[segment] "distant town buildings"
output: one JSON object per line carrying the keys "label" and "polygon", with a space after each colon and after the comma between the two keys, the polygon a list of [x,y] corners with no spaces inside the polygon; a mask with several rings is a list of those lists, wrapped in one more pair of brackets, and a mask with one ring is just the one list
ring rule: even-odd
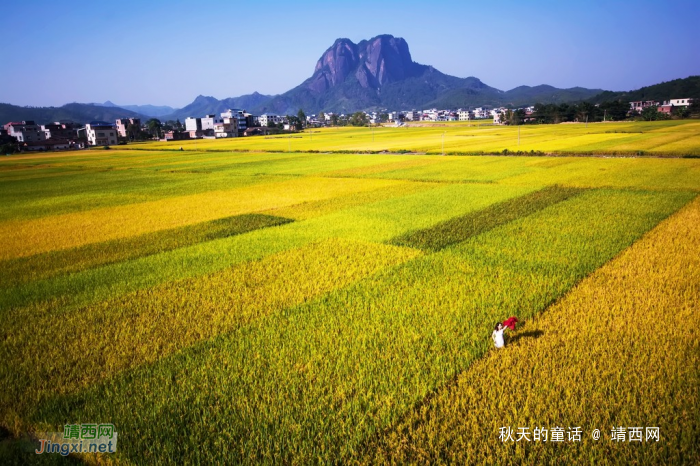
{"label": "distant town buildings", "polygon": [[[82,127],[70,122],[56,122],[40,125],[33,121],[7,122],[0,130],[0,143],[16,144],[20,150],[59,150],[120,144],[119,140],[140,138],[146,131],[153,137],[160,137],[164,140],[171,141],[200,138],[226,138],[265,135],[279,131],[279,127],[288,130],[298,129],[298,124],[286,116],[267,113],[258,116],[241,109],[228,109],[218,115],[210,114],[198,117],[186,117],[183,128],[180,123],[169,125],[162,132],[159,122],[155,130],[151,122],[144,126],[139,118],[117,118],[114,124],[101,121],[94,121]],[[503,124],[507,110],[519,110],[525,113],[524,122],[533,121],[534,107],[513,108],[481,106],[455,109],[388,110],[365,112],[366,119],[370,124],[393,123],[399,126],[408,121],[427,121],[431,122],[489,120],[494,124]],[[692,98],[673,98],[662,102],[651,100],[630,102],[629,114],[639,113],[654,106],[659,112],[670,114],[676,109],[686,108],[692,104]],[[343,124],[349,120],[350,115],[322,112],[317,115],[307,115],[303,125],[307,127],[317,127],[332,124]]]}

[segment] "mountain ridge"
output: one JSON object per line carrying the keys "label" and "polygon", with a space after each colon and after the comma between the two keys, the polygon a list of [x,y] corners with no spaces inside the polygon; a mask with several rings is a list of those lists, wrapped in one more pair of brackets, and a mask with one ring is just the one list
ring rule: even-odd
{"label": "mountain ridge", "polygon": [[87,123],[91,121],[108,121],[112,122],[119,118],[140,118],[144,123],[149,117],[135,112],[118,107],[106,107],[101,105],[77,103],[72,103],[66,104],[60,107],[23,107],[5,103],[0,103],[0,123],[4,124],[11,121],[34,121],[38,124],[46,124],[58,121],[70,121],[78,123]]}
{"label": "mountain ridge", "polygon": [[144,121],[154,117],[167,121],[220,113],[230,108],[246,109],[252,113],[296,114],[300,108],[308,114],[324,112],[349,113],[361,110],[402,110],[432,108],[464,108],[488,105],[493,106],[521,107],[539,103],[600,102],[604,100],[661,100],[676,97],[700,97],[700,77],[696,76],[670,81],[632,91],[616,92],[578,87],[562,89],[546,84],[534,86],[521,86],[505,91],[489,86],[474,76],[461,78],[445,74],[433,67],[413,61],[407,42],[402,38],[384,34],[356,43],[346,38],[340,38],[324,51],[314,66],[311,76],[295,87],[279,95],[266,95],[256,92],[250,94],[220,99],[210,96],[199,95],[187,106],[177,109],[166,106],[138,105],[118,106],[110,101],[99,104],[67,104],[61,107],[22,107],[0,103],[0,121],[33,120],[42,123],[63,119],[85,122],[96,119],[105,120],[127,117],[139,117]]}

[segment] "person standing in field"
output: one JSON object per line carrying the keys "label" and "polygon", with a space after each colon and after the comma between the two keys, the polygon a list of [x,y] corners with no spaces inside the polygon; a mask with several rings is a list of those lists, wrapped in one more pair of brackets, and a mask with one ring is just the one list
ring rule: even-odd
{"label": "person standing in field", "polygon": [[496,348],[500,348],[504,347],[504,332],[509,327],[504,327],[502,323],[500,322],[496,324],[496,325],[494,330],[492,334],[492,338],[494,342]]}

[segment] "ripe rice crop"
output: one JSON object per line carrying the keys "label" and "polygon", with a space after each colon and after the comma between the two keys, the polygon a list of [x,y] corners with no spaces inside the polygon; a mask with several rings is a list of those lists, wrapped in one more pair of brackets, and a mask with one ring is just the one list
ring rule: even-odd
{"label": "ripe rice crop", "polygon": [[80,247],[49,252],[32,256],[0,262],[0,287],[11,287],[21,283],[39,280],[62,274],[75,272],[107,264],[129,260],[179,248],[197,243],[236,235],[262,228],[289,223],[290,219],[268,215],[254,214],[245,214],[182,227],[99,243],[95,243]]}
{"label": "ripe rice crop", "polygon": [[488,122],[451,123],[447,124],[397,127],[390,125],[372,128],[362,127],[339,127],[308,130],[303,133],[265,137],[235,138],[224,140],[158,142],[141,145],[136,148],[156,150],[185,148],[189,150],[212,151],[266,151],[278,153],[331,152],[347,153],[360,152],[382,153],[387,151],[400,153],[406,151],[433,154],[500,154],[506,150],[511,153],[529,153],[569,155],[581,154],[640,155],[677,156],[700,155],[700,147],[697,139],[700,134],[700,124],[692,119],[678,121],[584,123],[549,125],[494,126]]}
{"label": "ripe rice crop", "polygon": [[[16,437],[83,422],[113,422],[119,432],[119,452],[107,459],[116,464],[183,463],[433,463],[544,464],[604,463],[617,455],[622,463],[655,464],[698,463],[698,333],[692,325],[699,298],[697,253],[699,200],[672,216],[700,194],[700,160],[689,158],[438,156],[419,154],[344,154],[348,150],[440,153],[443,133],[446,153],[504,147],[518,128],[457,125],[375,129],[375,143],[368,128],[333,128],[292,138],[183,142],[184,151],[169,143],[135,144],[122,149],[13,156],[0,159],[0,395],[0,463],[52,462],[51,457],[30,454]],[[521,145],[620,151],[696,148],[697,122],[668,122],[522,127]],[[497,442],[497,424],[533,422],[566,424],[578,422],[589,425],[659,422],[663,441],[642,450],[583,440],[581,445],[504,445]],[[524,324],[495,356],[489,336],[495,322],[516,314]],[[82,457],[90,463],[105,462],[105,456]],[[255,152],[269,144],[277,153]],[[295,152],[304,148],[337,153]]]}
{"label": "ripe rice crop", "polygon": [[13,382],[0,395],[0,410],[4,415],[2,421],[7,423],[51,392],[68,393],[126,369],[154,361],[198,341],[242,327],[276,310],[295,305],[339,287],[345,286],[363,277],[416,256],[418,251],[391,246],[335,240],[328,240],[195,279],[173,282],[72,311],[37,314],[28,322],[24,313],[12,313],[5,316],[0,347],[0,379]]}
{"label": "ripe rice crop", "polygon": [[302,179],[244,187],[228,191],[214,191],[153,201],[23,221],[10,221],[0,224],[0,235],[4,240],[0,247],[0,260],[26,256],[52,250],[74,247],[90,243],[125,237],[230,216],[287,206],[302,202],[320,200],[347,193],[386,187],[397,182],[386,180],[359,180],[322,178],[300,178]]}
{"label": "ripe rice crop", "polygon": [[[267,255],[299,247],[310,242],[335,237],[366,241],[383,242],[414,228],[423,228],[451,217],[475,210],[531,190],[523,187],[501,187],[489,185],[432,184],[408,194],[334,212],[304,221],[251,232],[238,236],[211,241],[132,260],[33,282],[8,289],[0,289],[0,316],[4,310],[39,303],[31,312],[44,312],[48,309],[71,308],[173,280],[206,274],[246,261],[259,259]],[[341,208],[347,201],[342,195],[322,209],[334,210],[333,203],[338,202]],[[457,204],[453,199],[462,199]],[[302,210],[306,204],[300,204]]]}
{"label": "ripe rice crop", "polygon": [[463,216],[455,217],[426,229],[415,231],[401,236],[392,240],[392,244],[422,249],[432,251],[437,251],[453,244],[461,242],[471,237],[489,230],[495,227],[536,212],[550,205],[567,199],[582,192],[582,190],[573,188],[564,188],[555,186],[496,204],[485,209],[469,213]]}
{"label": "ripe rice crop", "polygon": [[525,318],[536,315],[577,282],[619,252],[692,197],[681,193],[616,192],[607,190],[585,193],[490,231],[455,246],[382,271],[347,288],[336,290],[308,303],[274,312],[220,337],[72,395],[59,397],[33,416],[35,423],[104,418],[132,428],[124,434],[119,457],[126,460],[213,461],[220,457],[235,462],[315,462],[342,461],[358,454],[367,439],[401,419],[415,404],[484,354],[488,347],[488,329],[498,317],[515,313]]}
{"label": "ripe rice crop", "polygon": [[[505,350],[492,351],[412,410],[395,426],[368,442],[362,463],[431,464],[440,463],[469,464],[699,464],[700,435],[700,332],[695,322],[700,304],[700,256],[696,253],[700,237],[700,198],[658,226],[643,239],[591,275],[539,318],[529,321],[508,340]],[[531,441],[534,427],[581,426],[584,433],[580,443],[557,444]],[[660,427],[660,442],[611,441],[612,427]],[[512,426],[515,440],[518,427],[529,427],[529,441],[499,441],[499,431],[502,426]],[[594,442],[591,433],[596,428],[602,431],[602,438]]]}
{"label": "ripe rice crop", "polygon": [[290,218],[299,221],[321,216],[349,208],[373,203],[433,189],[440,186],[434,183],[416,182],[407,181],[397,184],[391,185],[387,187],[365,192],[355,193],[334,197],[334,198],[296,204],[291,206],[274,209],[265,212],[281,217]]}

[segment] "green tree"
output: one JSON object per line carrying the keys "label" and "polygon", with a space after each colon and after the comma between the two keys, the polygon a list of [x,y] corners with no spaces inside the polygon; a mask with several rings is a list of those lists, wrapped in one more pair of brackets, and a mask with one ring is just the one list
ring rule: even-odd
{"label": "green tree", "polygon": [[18,146],[16,142],[12,143],[13,142],[6,142],[8,143],[4,143],[0,144],[0,155],[8,155],[13,154],[18,151]]}
{"label": "green tree", "polygon": [[142,139],[141,134],[141,129],[140,125],[135,124],[131,122],[129,122],[126,129],[127,139],[131,141],[139,140]]}
{"label": "green tree", "polygon": [[607,121],[621,121],[627,118],[630,108],[629,103],[621,100],[614,101],[607,101],[600,103],[599,108],[603,111],[604,119]]}
{"label": "green tree", "polygon": [[700,98],[696,98],[692,99],[691,104],[688,108],[690,114],[696,115],[700,114]]}
{"label": "green tree", "polygon": [[160,139],[161,137],[162,123],[157,118],[153,118],[147,121],[146,126],[151,137],[154,137]]}
{"label": "green tree", "polygon": [[363,112],[359,111],[352,114],[348,122],[352,126],[367,126],[369,122],[368,115]]}
{"label": "green tree", "polygon": [[299,131],[302,127],[302,122],[298,116],[291,115],[287,115],[287,121],[289,125],[290,129],[290,131]]}
{"label": "green tree", "polygon": [[508,109],[502,113],[502,123],[509,125],[517,125],[521,124],[522,120],[525,115],[525,111],[523,109],[519,109],[515,110]]}
{"label": "green tree", "polygon": [[325,125],[326,120],[325,119],[325,113],[321,111],[318,116],[318,120],[321,125]]}
{"label": "green tree", "polygon": [[334,126],[338,126],[339,122],[339,118],[337,114],[335,114],[335,113],[331,115],[331,125]]}
{"label": "green tree", "polygon": [[641,113],[641,116],[643,120],[648,121],[654,121],[659,119],[659,114],[657,106],[651,106],[644,108]]}
{"label": "green tree", "polygon": [[674,107],[672,110],[672,114],[674,117],[681,118],[686,118],[690,116],[691,112],[689,108],[689,107],[684,106],[680,106],[678,107]]}
{"label": "green tree", "polygon": [[595,121],[597,112],[597,108],[593,104],[586,102],[582,102],[576,106],[576,117],[579,122]]}
{"label": "green tree", "polygon": [[306,126],[306,116],[303,110],[301,109],[300,108],[297,114],[297,117],[299,121],[300,125],[299,129],[300,129]]}

